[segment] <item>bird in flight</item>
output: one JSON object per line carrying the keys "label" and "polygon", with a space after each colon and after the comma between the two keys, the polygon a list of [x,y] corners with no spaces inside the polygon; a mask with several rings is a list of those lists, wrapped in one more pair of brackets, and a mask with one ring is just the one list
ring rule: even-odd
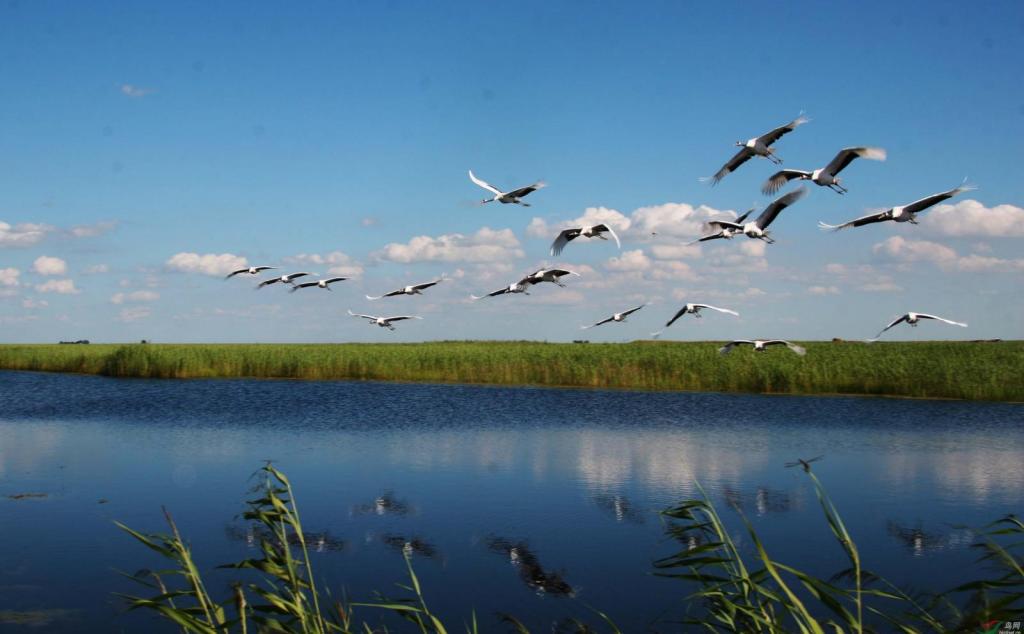
{"label": "bird in flight", "polygon": [[886,152],[883,148],[869,147],[852,147],[842,149],[827,166],[811,171],[784,169],[777,172],[768,179],[762,186],[762,192],[767,195],[774,194],[791,180],[808,180],[818,185],[827,187],[838,193],[843,194],[847,192],[837,175],[855,159],[860,158],[882,161],[886,159]]}
{"label": "bird in flight", "polygon": [[806,349],[800,346],[784,340],[735,340],[718,349],[720,354],[725,355],[732,351],[733,348],[745,345],[752,345],[755,352],[765,352],[768,346],[777,345],[784,345],[799,356],[804,356],[806,353]]}
{"label": "bird in flight", "polygon": [[478,300],[487,297],[493,297],[504,294],[516,294],[518,293],[527,294],[528,285],[522,281],[517,281],[497,290],[481,296],[471,295],[471,299]]}
{"label": "bird in flight", "polygon": [[408,285],[403,287],[376,297],[365,295],[368,300],[376,300],[385,297],[391,297],[401,295],[421,295],[422,291],[446,280],[447,278],[443,277],[432,281],[413,285]]}
{"label": "bird in flight", "polygon": [[693,314],[695,318],[702,318],[700,311],[704,309],[708,309],[732,315],[739,317],[739,313],[730,309],[721,308],[710,305],[697,303],[687,303],[675,313],[673,317],[667,322],[662,330],[652,333],[652,337],[656,339],[661,335],[663,331],[672,325],[677,320],[681,317],[687,314]]}
{"label": "bird in flight", "polygon": [[579,273],[563,269],[541,269],[525,276],[518,284],[527,284],[534,285],[545,282],[553,283],[560,287],[565,288],[566,286],[559,278],[569,275],[579,276]]}
{"label": "bird in flight", "polygon": [[760,136],[752,138],[746,141],[736,141],[735,143],[740,149],[714,176],[702,178],[701,181],[709,181],[714,185],[721,181],[724,177],[731,173],[748,160],[756,156],[764,157],[776,164],[781,164],[783,160],[774,155],[774,150],[771,146],[786,134],[794,130],[799,126],[810,120],[802,115],[792,121]]}
{"label": "bird in flight", "polygon": [[401,316],[383,317],[361,314],[357,314],[349,310],[348,314],[354,317],[367,319],[371,325],[374,325],[394,331],[395,329],[391,322],[413,319],[422,319],[422,317],[416,316]]}
{"label": "bird in flight", "polygon": [[247,267],[236,270],[228,274],[224,279],[230,279],[230,278],[243,273],[251,275],[255,275],[263,271],[275,269],[277,267],[265,266],[250,266],[252,267]]}
{"label": "bird in flight", "polygon": [[566,245],[571,241],[579,237],[593,238],[595,237],[604,240],[608,239],[603,235],[607,233],[611,235],[621,250],[621,244],[617,235],[608,224],[602,223],[596,225],[565,229],[556,238],[551,246],[550,252],[552,257],[556,257],[560,255]]}
{"label": "bird in flight", "polygon": [[877,213],[866,215],[839,225],[831,225],[819,221],[819,227],[824,230],[837,231],[851,227],[858,227],[870,224],[888,221],[901,222],[909,222],[917,225],[916,215],[939,203],[966,191],[977,189],[969,185],[963,184],[953,189],[928,196],[903,206],[896,206]]}
{"label": "bird in flight", "polygon": [[871,342],[877,341],[881,336],[885,332],[899,324],[905,322],[911,326],[916,327],[920,319],[927,319],[940,321],[948,324],[967,328],[968,324],[947,319],[937,316],[928,314],[912,312],[908,312],[894,320],[886,326],[873,338],[867,341]]}
{"label": "bird in flight", "polygon": [[742,226],[746,219],[755,209],[751,208],[743,214],[732,220],[717,219],[704,222],[703,229],[706,235],[687,244],[687,246],[706,241],[717,239],[730,239],[736,235],[742,233]]}
{"label": "bird in flight", "polygon": [[349,279],[345,277],[334,277],[330,278],[315,281],[298,284],[294,284],[289,292],[293,293],[301,288],[316,287],[330,291],[331,289],[330,284]]}
{"label": "bird in flight", "polygon": [[260,282],[257,288],[262,288],[268,285],[277,283],[292,284],[293,280],[301,277],[310,275],[313,273],[305,272],[298,272],[280,276],[280,277],[271,278]]}
{"label": "bird in flight", "polygon": [[643,308],[647,304],[643,304],[639,306],[622,312],[617,313],[607,318],[588,326],[582,326],[581,329],[587,329],[602,325],[603,324],[611,322],[621,322],[625,321],[627,316]]}
{"label": "bird in flight", "polygon": [[735,222],[720,220],[714,221],[715,225],[722,228],[719,232],[705,236],[691,243],[723,238],[728,239],[735,235],[743,234],[750,238],[762,240],[769,243],[774,243],[767,229],[783,210],[805,196],[807,192],[806,187],[801,187],[784,195],[775,200],[764,209],[755,221],[743,223],[747,215],[745,214]]}
{"label": "bird in flight", "polygon": [[505,204],[518,204],[529,208],[530,204],[522,202],[521,199],[531,193],[546,186],[544,182],[540,181],[528,186],[513,190],[509,192],[504,192],[482,180],[475,176],[471,169],[468,173],[471,181],[482,188],[493,193],[493,197],[482,199],[481,204],[496,201]]}

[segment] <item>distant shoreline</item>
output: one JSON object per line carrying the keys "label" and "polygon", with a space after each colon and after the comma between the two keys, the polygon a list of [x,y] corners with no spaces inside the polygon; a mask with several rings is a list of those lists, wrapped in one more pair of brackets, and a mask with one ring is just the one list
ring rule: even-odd
{"label": "distant shoreline", "polygon": [[980,342],[881,342],[871,345],[858,342],[807,342],[808,355],[801,358],[782,348],[759,354],[740,349],[724,357],[717,353],[718,342],[636,342],[627,344],[455,341],[405,344],[372,343],[328,344],[0,344],[0,369],[77,373],[129,378],[261,378],[321,380],[356,380],[652,390],[809,395],[850,395],[1024,402],[1024,341]]}

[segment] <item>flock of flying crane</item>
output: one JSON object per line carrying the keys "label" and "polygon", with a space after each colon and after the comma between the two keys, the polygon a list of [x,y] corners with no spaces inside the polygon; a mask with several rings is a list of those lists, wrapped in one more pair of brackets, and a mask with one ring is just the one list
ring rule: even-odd
{"label": "flock of flying crane", "polygon": [[[886,150],[874,147],[851,147],[843,149],[824,167],[813,170],[780,169],[763,184],[761,191],[766,195],[774,195],[790,181],[805,180],[840,194],[848,192],[837,175],[857,158],[881,161],[886,160]],[[807,193],[807,188],[802,186],[775,199],[752,221],[746,222],[753,209],[732,220],[718,219],[705,223],[706,234],[688,244],[740,236],[774,243],[768,228],[786,208],[801,200]],[[715,185],[753,157],[762,157],[779,166],[784,161],[775,154],[773,145],[783,137],[810,120],[803,115],[760,136],[734,143],[741,149],[711,177],[701,179]],[[888,221],[917,223],[916,215],[941,202],[974,188],[964,182],[958,187],[836,225],[819,222],[820,229],[834,231]],[[471,295],[474,300],[506,294],[527,293],[530,287],[545,282],[565,287],[560,278],[579,273],[559,268],[542,268],[504,287],[481,296]],[[589,226],[568,228],[558,233],[550,248],[551,257],[558,257],[569,242],[581,237],[605,240],[610,236],[621,250],[620,238],[606,222]],[[545,186],[544,181],[505,192],[479,178],[470,170],[468,174],[471,181],[493,195],[480,203],[498,202],[529,207],[522,199]],[[279,283],[290,286],[290,292],[315,287],[331,291],[331,284],[349,279],[345,277],[334,277],[299,283],[294,280],[315,274],[308,272],[295,272],[263,280],[257,288]],[[756,352],[764,352],[769,346],[783,345],[802,357],[806,352],[803,347],[784,340],[742,340],[732,340],[718,350],[725,355],[737,346],[750,345]],[[870,342],[875,341],[886,331],[904,322],[915,327],[920,320],[934,320],[961,327],[967,324],[924,313],[909,312],[888,323]],[[701,303],[686,303],[663,327],[667,328],[688,313],[699,319],[705,309],[739,317],[737,311]],[[368,300],[405,295],[420,295],[427,289],[445,281],[446,276],[432,281],[405,286],[376,297],[366,295]],[[369,324],[395,331],[394,322],[423,318],[412,314],[386,317],[349,312],[350,316],[368,320]],[[647,305],[643,304],[581,328],[587,329],[613,322],[621,322]],[[253,275],[277,268],[270,266],[251,266],[232,271],[225,279],[244,274]],[[660,331],[651,335],[657,339]]]}

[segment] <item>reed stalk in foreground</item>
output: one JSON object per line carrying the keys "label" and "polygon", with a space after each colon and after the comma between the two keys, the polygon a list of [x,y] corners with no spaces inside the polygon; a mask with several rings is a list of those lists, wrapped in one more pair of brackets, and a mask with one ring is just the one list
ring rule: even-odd
{"label": "reed stalk in foreground", "polygon": [[[825,634],[894,631],[911,634],[991,631],[992,624],[1024,618],[1024,523],[1012,515],[981,530],[972,547],[980,551],[979,563],[990,568],[990,575],[935,595],[912,596],[864,569],[855,543],[825,489],[807,463],[802,464],[813,485],[827,524],[850,565],[829,579],[822,579],[772,558],[750,523],[742,517],[752,548],[740,549],[707,495],[664,511],[668,534],[684,544],[682,551],[655,562],[656,575],[686,580],[698,589],[686,598],[687,616],[678,622],[664,622],[667,631],[677,631],[680,625],[712,632]],[[248,501],[243,518],[258,525],[260,556],[220,567],[261,572],[259,582],[234,582],[232,595],[219,601],[210,596],[189,548],[170,514],[164,511],[170,534],[143,534],[117,523],[124,531],[174,564],[172,569],[156,572],[144,570],[129,577],[157,594],[149,597],[126,596],[130,609],[148,609],[193,634],[268,632],[308,634],[389,632],[387,628],[353,620],[355,610],[382,610],[403,619],[412,633],[446,634],[449,630],[427,605],[423,590],[406,554],[409,581],[404,598],[391,599],[379,594],[376,601],[344,604],[316,585],[291,484],[283,473],[268,464],[260,470],[259,497]],[[524,624],[510,615],[501,620],[519,634],[530,632]],[[594,611],[609,634],[620,631],[605,613]],[[462,627],[470,634],[479,632],[475,614],[466,606],[471,619]],[[571,621],[578,633],[599,631],[586,623]]]}

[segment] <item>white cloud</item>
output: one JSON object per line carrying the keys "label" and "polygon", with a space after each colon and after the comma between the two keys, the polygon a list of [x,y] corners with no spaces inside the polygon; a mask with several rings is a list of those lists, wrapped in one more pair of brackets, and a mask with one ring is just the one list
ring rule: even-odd
{"label": "white cloud", "polygon": [[125,95],[132,98],[141,98],[154,93],[155,89],[142,87],[127,83],[119,85],[120,92]]}
{"label": "white cloud", "polygon": [[87,267],[88,268],[84,269],[83,274],[91,275],[96,274],[103,274],[108,273],[110,269],[108,265],[104,264],[98,264]]}
{"label": "white cloud", "polygon": [[39,300],[30,297],[22,300],[22,307],[26,309],[32,309],[43,308],[48,306],[48,302],[45,300]]}
{"label": "white cloud", "polygon": [[819,286],[812,286],[807,289],[808,293],[814,295],[832,295],[839,294],[839,289],[836,285],[824,286]]}
{"label": "white cloud", "polygon": [[1024,259],[1019,258],[1015,259],[1006,259],[976,254],[960,257],[956,262],[956,268],[961,271],[970,272],[1013,272],[1024,271]]}
{"label": "white cloud", "polygon": [[67,271],[67,266],[65,261],[59,258],[44,255],[39,257],[34,261],[32,269],[37,274],[46,276],[51,275],[64,275]]}
{"label": "white cloud", "polygon": [[638,249],[624,252],[619,256],[610,258],[605,265],[605,268],[612,271],[621,272],[645,271],[651,268],[652,264],[651,260],[644,253],[642,249]]}
{"label": "white cloud", "polygon": [[75,288],[74,281],[70,279],[62,279],[58,280],[49,280],[42,284],[34,286],[38,292],[46,293],[69,294],[76,294],[81,291]]}
{"label": "white cloud", "polygon": [[113,295],[110,300],[112,304],[135,303],[156,301],[160,296],[158,292],[144,290],[140,290],[129,293],[120,292]]}
{"label": "white cloud", "polygon": [[361,226],[366,227],[370,227],[376,225],[380,221],[376,217],[370,216],[365,216],[360,221]]}
{"label": "white cloud", "polygon": [[29,223],[20,223],[13,226],[0,220],[0,247],[27,247],[35,245],[46,237],[50,233],[56,230],[54,227],[45,224]]}
{"label": "white cloud", "polygon": [[873,252],[877,255],[899,262],[932,262],[937,263],[956,261],[957,253],[951,248],[938,243],[922,240],[908,240],[899,236],[894,236],[874,245]]}
{"label": "white cloud", "polygon": [[301,254],[284,259],[289,263],[298,264],[308,264],[320,266],[328,266],[326,273],[330,275],[341,276],[354,276],[361,275],[364,270],[362,266],[348,255],[340,251],[334,251],[324,255],[316,254]]}
{"label": "white cloud", "polygon": [[947,236],[1024,237],[1024,208],[1009,204],[1004,204],[988,208],[977,200],[967,199],[954,204],[939,205],[921,216],[921,226],[931,232]]}
{"label": "white cloud", "polygon": [[15,268],[10,267],[6,268],[0,268],[0,287],[16,287],[20,285],[19,279],[21,272]]}
{"label": "white cloud", "polygon": [[874,282],[870,282],[863,284],[859,287],[859,290],[867,292],[898,292],[903,290],[902,287],[896,284],[891,277],[885,276],[884,278]]}
{"label": "white cloud", "polygon": [[113,230],[117,227],[117,223],[110,221],[104,221],[89,225],[79,225],[73,227],[67,231],[73,237],[78,238],[97,237]]}
{"label": "white cloud", "polygon": [[899,262],[930,262],[948,271],[975,272],[1018,272],[1024,270],[1024,258],[1007,259],[976,253],[961,257],[952,248],[933,242],[908,240],[895,236],[873,246],[874,252]]}
{"label": "white cloud", "polygon": [[247,258],[228,253],[220,254],[200,254],[189,252],[183,252],[173,255],[165,264],[166,268],[173,271],[188,273],[198,273],[211,276],[223,276],[235,270],[248,266]]}
{"label": "white cloud", "polygon": [[378,259],[402,263],[435,261],[448,262],[502,262],[520,258],[524,256],[518,240],[510,229],[495,230],[485,227],[470,236],[457,233],[441,235],[437,237],[423,236],[414,237],[407,243],[390,243],[374,254]]}
{"label": "white cloud", "polygon": [[144,306],[139,306],[122,309],[119,314],[118,320],[124,322],[130,322],[135,321],[149,317],[152,313],[151,308]]}

